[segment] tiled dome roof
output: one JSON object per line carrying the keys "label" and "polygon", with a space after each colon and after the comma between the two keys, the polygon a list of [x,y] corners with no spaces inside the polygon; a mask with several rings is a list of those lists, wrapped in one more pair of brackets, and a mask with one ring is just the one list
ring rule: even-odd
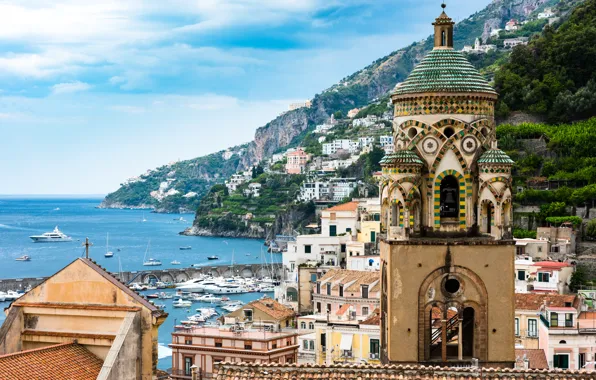
{"label": "tiled dome roof", "polygon": [[416,153],[410,150],[400,150],[396,152],[388,155],[383,158],[380,162],[381,165],[392,165],[403,164],[422,165],[425,163],[421,160]]}
{"label": "tiled dome roof", "polygon": [[466,92],[487,93],[493,95],[498,95],[495,91],[484,78],[461,53],[452,49],[433,49],[411,73],[405,82],[400,85],[395,91],[395,95],[400,95],[420,93],[433,93],[440,92],[457,93]]}
{"label": "tiled dome roof", "polygon": [[499,149],[490,149],[480,156],[477,162],[480,164],[502,164],[513,165],[514,162],[506,153]]}

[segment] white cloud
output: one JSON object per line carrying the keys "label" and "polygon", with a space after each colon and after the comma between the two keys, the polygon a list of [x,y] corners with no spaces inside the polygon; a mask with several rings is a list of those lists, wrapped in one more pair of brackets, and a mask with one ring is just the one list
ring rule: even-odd
{"label": "white cloud", "polygon": [[125,105],[118,105],[109,107],[113,110],[127,113],[132,114],[140,114],[145,112],[146,111],[144,107]]}
{"label": "white cloud", "polygon": [[74,81],[76,82],[60,83],[52,86],[52,94],[55,95],[73,93],[77,92],[86,91],[92,88],[90,84],[78,81]]}

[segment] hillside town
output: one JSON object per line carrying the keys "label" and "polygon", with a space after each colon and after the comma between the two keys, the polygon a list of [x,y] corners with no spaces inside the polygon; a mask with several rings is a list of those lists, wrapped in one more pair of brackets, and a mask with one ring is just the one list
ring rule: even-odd
{"label": "hillside town", "polygon": [[[249,169],[237,171],[212,189],[201,207],[212,207],[219,218],[237,218],[247,230],[278,224],[277,204],[254,204],[274,191],[281,203],[310,209],[301,220],[285,220],[287,234],[271,233],[260,256],[272,255],[256,270],[248,264],[235,262],[173,270],[109,271],[98,264],[88,239],[83,242],[84,255],[11,299],[0,332],[0,379],[100,379],[104,380],[295,379],[596,379],[596,292],[595,244],[587,231],[596,214],[588,201],[572,206],[554,200],[543,206],[520,201],[515,195],[572,183],[534,176],[515,179],[515,157],[502,146],[512,141],[498,138],[495,108],[500,94],[468,60],[468,54],[479,55],[528,44],[529,36],[503,38],[533,22],[552,23],[559,17],[551,7],[539,11],[532,20],[509,20],[503,29],[488,30],[491,38],[460,49],[454,49],[454,22],[442,4],[442,13],[434,21],[434,47],[403,81],[394,86],[387,98],[377,99],[368,106],[334,113],[322,124],[313,125],[302,142],[288,145]],[[168,330],[171,364],[167,371],[159,369],[158,331]],[[160,200],[180,194],[172,185],[177,173],[171,170],[150,197]],[[525,137],[522,145],[546,149],[545,135]],[[227,150],[220,154],[223,163],[245,153]],[[310,101],[291,103],[289,111],[312,107]],[[240,294],[259,294],[248,303],[233,298]],[[168,315],[174,308],[184,310],[183,318]],[[196,198],[198,193],[187,191],[183,197]],[[274,262],[272,254],[280,254],[280,262]]]}

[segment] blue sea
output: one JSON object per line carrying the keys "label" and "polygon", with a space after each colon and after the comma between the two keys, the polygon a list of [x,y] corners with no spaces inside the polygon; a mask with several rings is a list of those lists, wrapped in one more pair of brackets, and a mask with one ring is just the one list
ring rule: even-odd
{"label": "blue sea", "polygon": [[[139,210],[124,210],[96,209],[101,198],[79,199],[53,198],[24,198],[6,197],[0,199],[0,278],[17,278],[49,276],[84,254],[83,242],[87,236],[93,245],[90,249],[90,256],[108,270],[117,272],[120,264],[123,271],[147,270],[142,264],[144,257],[161,260],[163,264],[159,269],[188,267],[192,264],[223,265],[233,263],[261,263],[265,261],[281,262],[281,255],[262,254],[265,249],[261,240],[199,237],[182,236],[178,234],[193,223],[194,214],[181,215],[184,221],[179,220],[180,215],[157,214]],[[159,368],[166,369],[171,367],[171,359],[163,356],[168,353],[166,347],[171,340],[174,323],[178,323],[188,315],[187,310],[171,308],[172,300],[158,301],[155,303],[165,303],[169,317],[159,330],[160,356]],[[72,243],[33,243],[29,236],[51,231],[55,226],[74,239]],[[230,297],[248,302],[263,295],[258,292]],[[109,232],[109,250],[115,253],[113,258],[106,258],[106,237]],[[22,263],[14,259],[23,255],[31,255],[31,261]],[[219,256],[218,261],[207,261],[209,255]],[[195,308],[209,306],[195,303],[191,309],[193,314]],[[173,266],[169,263],[174,260],[181,261],[181,266]],[[180,246],[192,246],[191,250],[179,250]],[[0,324],[4,318],[4,314],[0,312]],[[7,303],[1,303],[0,308],[6,307]]]}

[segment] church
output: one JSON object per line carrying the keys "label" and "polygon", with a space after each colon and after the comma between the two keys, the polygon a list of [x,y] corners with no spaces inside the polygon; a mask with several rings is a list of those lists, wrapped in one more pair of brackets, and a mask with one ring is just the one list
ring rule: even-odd
{"label": "church", "polygon": [[483,367],[512,367],[515,361],[514,344],[514,266],[515,248],[512,239],[512,208],[511,175],[513,161],[497,147],[494,112],[498,94],[462,54],[454,49],[454,23],[444,11],[434,22],[434,48],[412,72],[405,82],[398,85],[391,96],[394,107],[394,153],[383,158],[380,185],[382,227],[384,232],[381,244],[381,356],[385,364],[463,365],[476,358]]}

